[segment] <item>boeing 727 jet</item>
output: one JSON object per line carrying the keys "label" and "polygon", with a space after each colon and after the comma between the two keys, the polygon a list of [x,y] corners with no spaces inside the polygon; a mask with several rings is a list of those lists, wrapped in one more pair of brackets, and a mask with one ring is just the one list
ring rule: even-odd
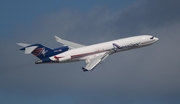
{"label": "boeing 727 jet", "polygon": [[62,39],[57,36],[55,36],[56,41],[64,45],[64,46],[59,48],[51,49],[40,44],[34,44],[16,43],[24,48],[19,49],[25,51],[25,54],[32,54],[41,59],[35,62],[36,64],[49,63],[62,63],[78,61],[82,61],[82,60],[86,62],[86,66],[81,68],[84,70],[82,71],[91,71],[104,60],[110,55],[115,53],[128,50],[142,47],[150,45],[158,41],[158,38],[150,35],[140,35],[142,36],[137,36],[120,39],[101,43],[87,46],[72,42]]}

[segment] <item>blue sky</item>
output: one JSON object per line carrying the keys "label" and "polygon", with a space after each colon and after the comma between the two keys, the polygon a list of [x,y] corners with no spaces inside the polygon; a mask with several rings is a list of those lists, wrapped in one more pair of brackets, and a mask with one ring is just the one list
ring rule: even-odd
{"label": "blue sky", "polygon": [[[18,104],[37,104],[61,103],[70,104],[107,104],[111,103],[116,104],[122,103],[127,104],[175,104],[180,103],[179,97],[180,97],[179,55],[180,51],[177,44],[179,44],[180,10],[179,6],[180,2],[176,0],[168,1],[170,0],[158,0],[154,1],[148,0],[101,0],[97,1],[93,0],[89,1],[79,0],[30,0],[26,1],[22,0],[15,1],[11,0],[0,1],[0,42],[1,52],[0,56],[2,60],[0,66],[0,103],[5,104],[9,104],[13,103]],[[86,64],[83,62],[79,62],[64,64],[57,64],[35,65],[34,62],[39,59],[30,55],[23,55],[25,54],[17,49],[21,48],[15,44],[19,42],[32,43],[41,43],[46,46],[53,48],[63,46],[56,42],[53,37],[56,35],[62,38],[79,43],[87,45],[135,35],[140,35],[142,34],[149,34],[157,37],[161,40],[151,46],[139,49],[116,54],[109,57],[92,72],[84,73],[80,68]]]}

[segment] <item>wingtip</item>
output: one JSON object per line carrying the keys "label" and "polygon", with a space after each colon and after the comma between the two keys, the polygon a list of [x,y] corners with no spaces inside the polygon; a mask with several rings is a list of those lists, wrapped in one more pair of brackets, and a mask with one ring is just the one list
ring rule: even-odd
{"label": "wingtip", "polygon": [[56,42],[58,40],[62,40],[62,39],[55,35],[54,38],[55,36]]}
{"label": "wingtip", "polygon": [[82,67],[83,72],[87,72],[88,70],[86,68]]}

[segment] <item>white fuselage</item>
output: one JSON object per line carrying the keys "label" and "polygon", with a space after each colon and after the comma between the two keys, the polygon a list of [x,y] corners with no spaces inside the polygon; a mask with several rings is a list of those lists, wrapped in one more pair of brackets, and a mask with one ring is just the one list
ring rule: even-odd
{"label": "white fuselage", "polygon": [[54,62],[69,62],[73,61],[86,60],[87,58],[96,57],[102,53],[107,52],[111,52],[111,54],[118,52],[127,50],[131,49],[138,48],[153,44],[154,43],[158,40],[158,38],[148,35],[140,35],[142,36],[137,36],[126,38],[115,40],[107,42],[97,44],[86,46],[80,48],[72,49],[66,52],[50,57],[50,61],[51,60]]}

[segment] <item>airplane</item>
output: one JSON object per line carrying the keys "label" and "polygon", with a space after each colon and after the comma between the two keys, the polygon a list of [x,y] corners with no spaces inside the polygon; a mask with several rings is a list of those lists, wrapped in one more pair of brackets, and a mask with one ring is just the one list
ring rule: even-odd
{"label": "airplane", "polygon": [[86,62],[86,66],[81,68],[84,71],[91,71],[104,60],[110,55],[115,53],[124,51],[138,48],[148,46],[152,44],[153,44],[159,40],[158,38],[150,35],[139,35],[141,36],[136,36],[120,39],[101,43],[87,46],[76,43],[66,40],[62,39],[57,36],[54,36],[57,42],[58,42],[64,45],[65,46],[53,49],[46,47],[40,44],[33,44],[17,43],[17,45],[24,47],[19,50],[25,50],[25,54],[31,54],[31,53],[40,59],[41,60],[35,61],[35,64],[50,63],[64,63],[78,61],[84,61]]}

